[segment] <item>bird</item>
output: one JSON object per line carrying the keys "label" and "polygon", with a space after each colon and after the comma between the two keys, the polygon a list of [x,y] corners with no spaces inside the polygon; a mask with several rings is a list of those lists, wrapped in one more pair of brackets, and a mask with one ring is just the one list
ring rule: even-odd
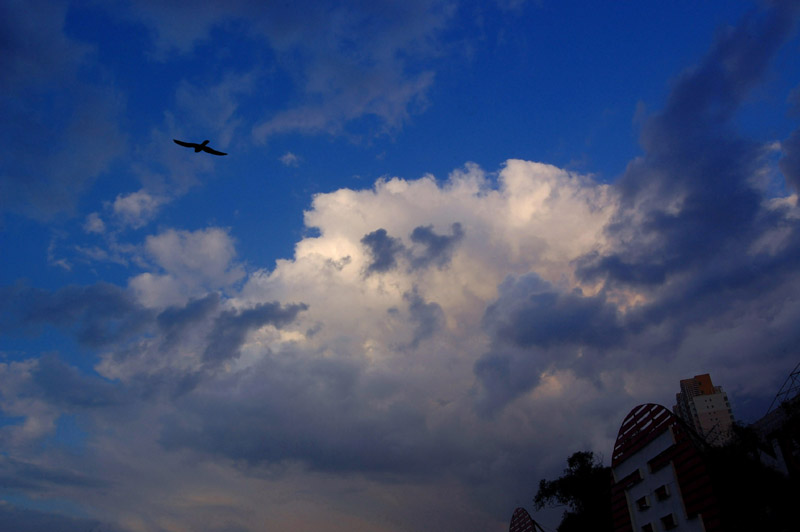
{"label": "bird", "polygon": [[223,156],[228,154],[213,149],[208,146],[209,140],[204,140],[201,144],[181,141],[176,139],[172,140],[177,144],[186,147],[193,148],[196,153],[203,151],[214,155]]}

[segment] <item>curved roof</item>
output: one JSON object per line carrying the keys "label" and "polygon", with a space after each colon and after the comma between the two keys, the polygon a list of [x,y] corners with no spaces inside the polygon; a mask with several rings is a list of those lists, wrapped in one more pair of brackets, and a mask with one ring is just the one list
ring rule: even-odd
{"label": "curved roof", "polygon": [[623,421],[618,433],[612,456],[612,467],[616,466],[667,429],[671,425],[678,422],[678,417],[661,405],[650,403],[639,405],[632,409]]}
{"label": "curved roof", "polygon": [[514,512],[510,523],[509,532],[536,532],[536,524],[527,511],[521,507],[517,507]]}

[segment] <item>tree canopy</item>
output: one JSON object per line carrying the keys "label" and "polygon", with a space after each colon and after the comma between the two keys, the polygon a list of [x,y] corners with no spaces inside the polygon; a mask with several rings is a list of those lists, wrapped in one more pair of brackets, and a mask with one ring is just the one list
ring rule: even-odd
{"label": "tree canopy", "polygon": [[557,528],[558,532],[593,531],[612,531],[611,506],[611,493],[612,477],[611,468],[602,465],[601,460],[589,451],[580,451],[572,454],[567,460],[567,467],[562,476],[554,480],[540,480],[538,491],[534,499],[535,509],[564,505],[569,508],[563,513],[562,521]]}

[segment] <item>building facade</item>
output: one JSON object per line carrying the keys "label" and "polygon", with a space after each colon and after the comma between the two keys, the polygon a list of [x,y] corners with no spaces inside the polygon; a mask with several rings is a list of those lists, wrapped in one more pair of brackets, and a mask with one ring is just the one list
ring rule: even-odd
{"label": "building facade", "polygon": [[730,403],[726,394],[721,386],[714,386],[709,374],[701,374],[689,379],[680,380],[680,392],[676,394],[676,403],[673,407],[673,412],[688,424],[710,444],[715,445],[723,445],[729,441],[734,420]]}
{"label": "building facade", "polygon": [[543,532],[543,528],[537,524],[523,507],[517,507],[514,512],[510,523],[509,532]]}
{"label": "building facade", "polygon": [[614,482],[612,489],[612,514],[615,532],[650,532],[668,530],[699,532],[722,532],[719,505],[713,491],[711,477],[700,452],[704,444],[692,428],[664,407],[656,404],[646,404],[635,407],[621,424],[612,457],[612,470]]}

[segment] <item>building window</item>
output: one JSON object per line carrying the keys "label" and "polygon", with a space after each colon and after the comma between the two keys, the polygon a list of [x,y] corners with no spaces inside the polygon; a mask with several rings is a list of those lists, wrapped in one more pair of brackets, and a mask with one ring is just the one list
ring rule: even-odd
{"label": "building window", "polygon": [[642,532],[654,532],[654,528],[652,524],[651,523],[647,523],[641,527]]}
{"label": "building window", "polygon": [[660,518],[660,520],[664,529],[667,530],[673,529],[677,527],[677,523],[674,514],[670,513]]}
{"label": "building window", "polygon": [[648,509],[649,507],[650,509],[650,504],[649,500],[647,496],[643,496],[636,501],[636,504],[640,512]]}
{"label": "building window", "polygon": [[658,500],[662,501],[666,499],[670,496],[669,487],[665,484],[666,485],[662,485],[655,490],[655,494]]}
{"label": "building window", "polygon": [[617,483],[627,490],[632,486],[642,481],[643,477],[641,468],[635,470],[631,473]]}

